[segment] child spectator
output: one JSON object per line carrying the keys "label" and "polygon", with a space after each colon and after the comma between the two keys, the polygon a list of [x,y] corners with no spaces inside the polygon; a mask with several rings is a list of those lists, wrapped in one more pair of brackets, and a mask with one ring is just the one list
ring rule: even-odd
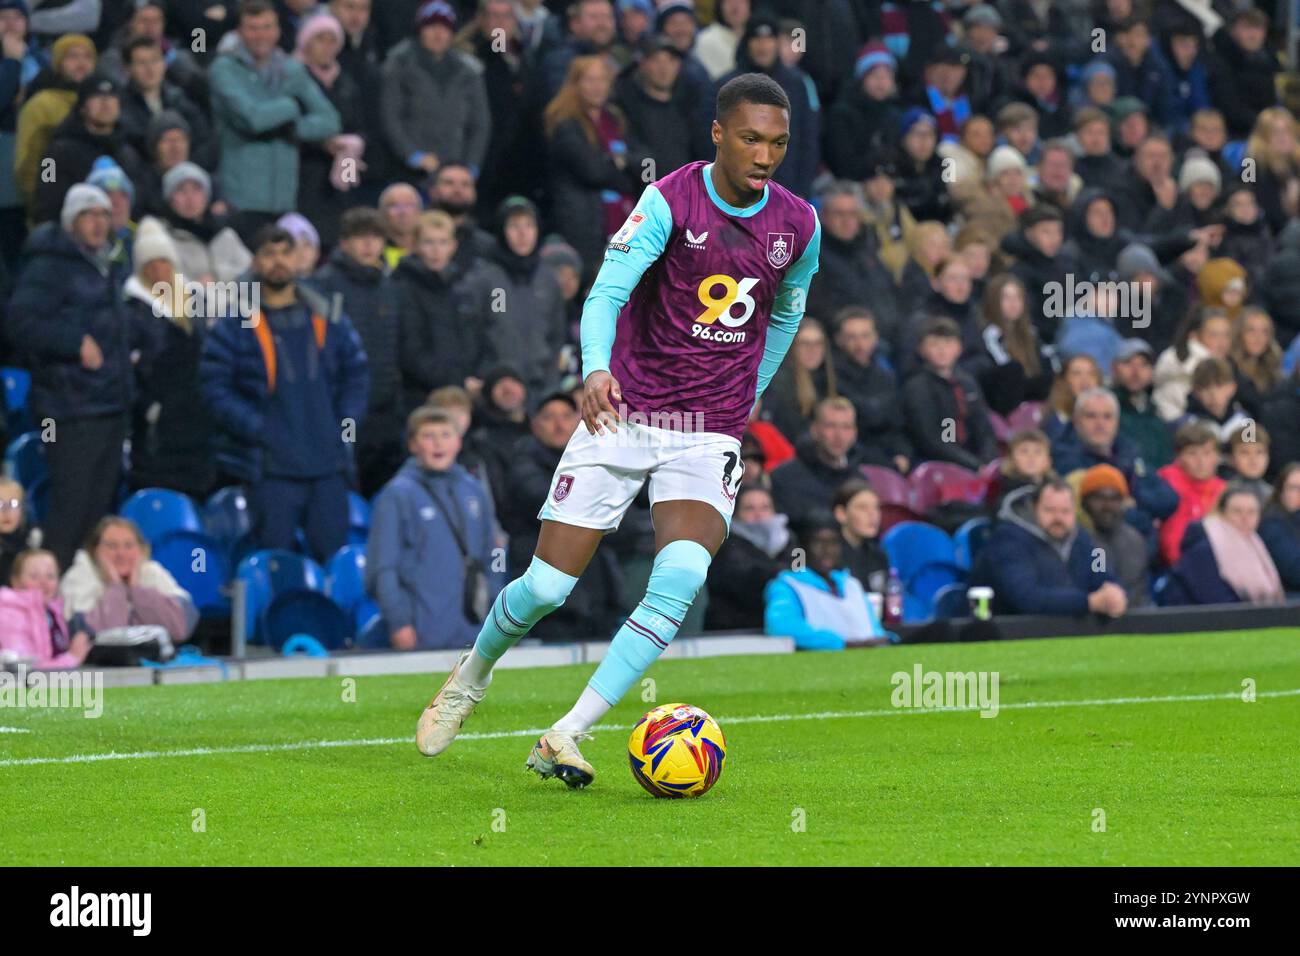
{"label": "child spectator", "polygon": [[1154,370],[1154,398],[1157,411],[1166,422],[1174,422],[1185,414],[1193,372],[1200,362],[1210,357],[1226,358],[1231,346],[1231,320],[1223,309],[1201,308],[1185,322],[1174,343],[1158,357]]}
{"label": "child spectator", "polygon": [[118,516],[108,516],[100,521],[62,579],[60,588],[66,615],[84,615],[86,624],[96,632],[132,626],[150,625],[163,627],[173,642],[187,641],[197,623],[198,613],[189,595],[163,566],[149,558],[149,545],[134,522]]}
{"label": "child spectator", "polygon": [[1220,442],[1226,442],[1232,433],[1247,422],[1248,414],[1237,399],[1237,382],[1230,362],[1225,358],[1210,358],[1201,362],[1193,372],[1191,394],[1188,399],[1187,412],[1179,421],[1178,425],[1191,421],[1201,421],[1211,426],[1215,431]]}
{"label": "child spectator", "polygon": [[1233,483],[1219,497],[1215,510],[1200,523],[1189,528],[1182,557],[1170,572],[1160,601],[1167,605],[1205,604],[1242,602],[1259,605],[1280,604],[1285,598],[1278,569],[1258,532],[1261,504],[1253,491]]}
{"label": "child spectator", "polygon": [[1244,423],[1232,431],[1227,440],[1227,459],[1220,469],[1220,477],[1244,486],[1254,491],[1261,501],[1268,501],[1274,489],[1265,478],[1270,462],[1270,436],[1265,426],[1252,420]]}
{"label": "child spectator", "polygon": [[1080,514],[1081,522],[1090,533],[1095,545],[1103,551],[1107,568],[1125,590],[1130,608],[1145,606],[1151,604],[1148,549],[1143,535],[1124,520],[1124,514],[1133,504],[1126,479],[1120,471],[1111,465],[1094,465],[1082,473],[1079,485]]}
{"label": "child spectator", "polygon": [[1026,486],[1038,486],[1057,477],[1052,467],[1051,444],[1046,434],[1038,428],[1025,428],[1013,433],[1008,440],[1006,455],[1001,460],[997,476],[989,498],[995,502],[994,513],[1010,493]]}
{"label": "child spectator", "polygon": [[974,379],[957,365],[962,351],[960,328],[950,317],[934,318],[925,325],[918,351],[924,366],[909,378],[904,388],[904,406],[909,432],[918,460],[949,461],[975,471],[997,455],[997,445],[982,394]]}
{"label": "child spectator", "polygon": [[881,523],[881,503],[877,493],[866,480],[852,478],[837,489],[832,500],[832,513],[839,525],[844,543],[843,564],[869,591],[884,594],[887,586],[890,564],[888,556],[879,542]]}
{"label": "child spectator", "polygon": [[459,647],[474,639],[481,621],[502,583],[492,569],[496,522],[484,486],[455,461],[460,449],[460,436],[449,414],[423,406],[412,412],[407,421],[408,449],[413,456],[375,499],[368,542],[366,588],[380,606],[393,648],[401,650]]}
{"label": "child spectator", "polygon": [[807,566],[800,570],[784,570],[764,588],[764,630],[768,635],[792,637],[800,650],[841,650],[848,641],[883,637],[885,633],[867,598],[863,584],[843,567],[843,541],[839,527],[831,515],[819,510],[809,515],[798,527],[799,540],[807,552]]}
{"label": "child spectator", "polygon": [[1213,427],[1195,420],[1180,427],[1175,435],[1175,461],[1156,472],[1179,496],[1178,508],[1159,526],[1159,554],[1169,566],[1175,565],[1181,556],[1183,537],[1188,525],[1206,516],[1227,484],[1215,474],[1220,460],[1217,435]]}
{"label": "child spectator", "polygon": [[0,650],[11,651],[33,659],[35,668],[76,668],[84,662],[92,646],[92,636],[79,614],[70,622],[65,618],[62,599],[59,595],[59,572],[57,560],[51,551],[37,549],[23,551],[13,559],[9,587],[0,587]]}
{"label": "child spectator", "polygon": [[17,555],[31,546],[31,539],[38,536],[28,526],[25,491],[21,484],[9,478],[0,478],[0,581],[8,581],[11,575],[12,565]]}

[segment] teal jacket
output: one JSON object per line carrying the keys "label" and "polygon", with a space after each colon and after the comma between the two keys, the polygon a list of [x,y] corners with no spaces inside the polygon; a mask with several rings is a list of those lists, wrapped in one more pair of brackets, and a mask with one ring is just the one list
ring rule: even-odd
{"label": "teal jacket", "polygon": [[276,49],[272,62],[264,72],[279,77],[269,82],[257,73],[243,45],[237,42],[215,59],[210,71],[211,105],[220,146],[221,163],[218,176],[223,195],[236,210],[283,214],[296,208],[299,164],[299,142],[319,142],[341,132],[340,116],[303,65]]}

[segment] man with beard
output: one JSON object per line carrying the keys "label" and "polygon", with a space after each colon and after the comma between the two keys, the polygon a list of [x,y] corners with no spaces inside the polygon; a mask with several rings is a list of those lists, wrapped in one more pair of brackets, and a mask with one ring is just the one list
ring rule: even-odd
{"label": "man with beard", "polygon": [[293,281],[293,237],[274,224],[260,230],[254,241],[253,279],[260,284],[260,309],[252,318],[234,314],[219,320],[206,341],[200,364],[200,385],[217,432],[218,468],[247,486],[255,539],[261,548],[293,550],[297,528],[304,529],[312,557],[323,563],[348,541],[348,486],[355,430],[364,420],[370,384],[366,354],[350,321],[314,290]]}
{"label": "man with beard", "polygon": [[1082,515],[1095,544],[1104,556],[1107,567],[1125,591],[1130,609],[1151,604],[1148,548],[1143,536],[1123,519],[1129,501],[1128,486],[1123,474],[1113,466],[1101,464],[1092,467],[1083,473],[1079,486]]}
{"label": "man with beard", "polygon": [[827,319],[847,306],[870,304],[878,332],[887,340],[892,340],[900,322],[896,288],[890,275],[877,254],[874,233],[867,230],[864,222],[865,204],[860,187],[846,181],[836,181],[821,191],[821,219],[823,226],[821,267],[810,288],[808,310],[810,314]]}
{"label": "man with beard", "polygon": [[449,162],[439,168],[431,180],[428,191],[431,209],[442,210],[450,216],[455,224],[458,247],[458,261],[467,269],[477,258],[490,255],[496,245],[492,234],[478,226],[472,215],[478,199],[476,183],[469,167],[461,163]]}
{"label": "man with beard", "polygon": [[1098,567],[1093,558],[1094,544],[1088,532],[1077,525],[1074,494],[1069,484],[1059,479],[1013,491],[1004,501],[990,538],[977,560],[970,583],[991,585],[994,590],[994,613],[1067,615],[1081,617],[1091,612],[1115,619],[1125,614],[1128,604],[1126,594],[1108,567]]}

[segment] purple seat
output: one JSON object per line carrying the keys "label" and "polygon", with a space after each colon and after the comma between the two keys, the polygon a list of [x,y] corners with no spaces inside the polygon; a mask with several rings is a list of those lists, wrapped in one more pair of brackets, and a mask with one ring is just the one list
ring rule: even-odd
{"label": "purple seat", "polygon": [[863,478],[869,482],[880,498],[882,504],[888,504],[908,506],[910,499],[910,493],[907,479],[896,471],[885,467],[870,465],[860,465],[859,470]]}
{"label": "purple seat", "polygon": [[1013,432],[1029,428],[1036,428],[1040,427],[1046,412],[1045,403],[1027,401],[1020,404],[1009,413],[1006,419],[1008,424]]}
{"label": "purple seat", "polygon": [[912,494],[911,509],[922,516],[936,505],[949,501],[962,501],[978,505],[983,503],[987,490],[987,483],[981,476],[962,467],[948,462],[929,461],[921,464],[910,474],[909,483]]}

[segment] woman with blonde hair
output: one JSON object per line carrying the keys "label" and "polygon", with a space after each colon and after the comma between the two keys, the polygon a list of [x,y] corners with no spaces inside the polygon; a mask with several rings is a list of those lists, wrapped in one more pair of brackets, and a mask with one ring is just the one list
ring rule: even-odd
{"label": "woman with blonde hair", "polygon": [[629,173],[624,116],[610,101],[615,69],[604,55],[575,56],[560,90],[545,108],[542,124],[548,145],[553,193],[553,210],[558,231],[581,254],[588,280],[595,276],[608,238],[619,229],[634,208],[633,181]]}
{"label": "woman with blonde hair", "polygon": [[119,628],[150,625],[164,628],[172,642],[186,641],[197,624],[198,614],[191,597],[162,565],[150,558],[149,546],[137,525],[131,520],[117,516],[107,516],[95,527],[82,550],[77,551],[72,565],[63,577],[60,588],[66,616],[82,614],[88,626],[99,632]]}
{"label": "woman with blonde hair", "polygon": [[[1266,310],[1256,306],[1250,306],[1242,310],[1233,326],[1232,343],[1229,355],[1239,375],[1254,385],[1257,400],[1268,395],[1282,380],[1283,351],[1276,340],[1273,320]],[[1242,398],[1244,404],[1252,404]]]}
{"label": "woman with blonde hair", "polygon": [[904,264],[899,279],[900,292],[899,296],[900,310],[904,315],[913,312],[931,295],[933,287],[932,283],[938,271],[939,265],[952,255],[952,240],[944,224],[933,220],[918,222],[907,237],[908,258]]}
{"label": "woman with blonde hair", "polygon": [[829,356],[829,345],[825,331],[819,321],[806,319],[799,328],[786,359],[776,373],[763,397],[763,418],[771,422],[792,443],[808,431],[817,403],[823,399],[838,395],[833,364]]}
{"label": "woman with blonde hair", "polygon": [[1255,193],[1273,234],[1277,235],[1291,218],[1300,213],[1300,138],[1295,117],[1284,106],[1264,108],[1258,115],[1246,147],[1246,155],[1256,163]]}

